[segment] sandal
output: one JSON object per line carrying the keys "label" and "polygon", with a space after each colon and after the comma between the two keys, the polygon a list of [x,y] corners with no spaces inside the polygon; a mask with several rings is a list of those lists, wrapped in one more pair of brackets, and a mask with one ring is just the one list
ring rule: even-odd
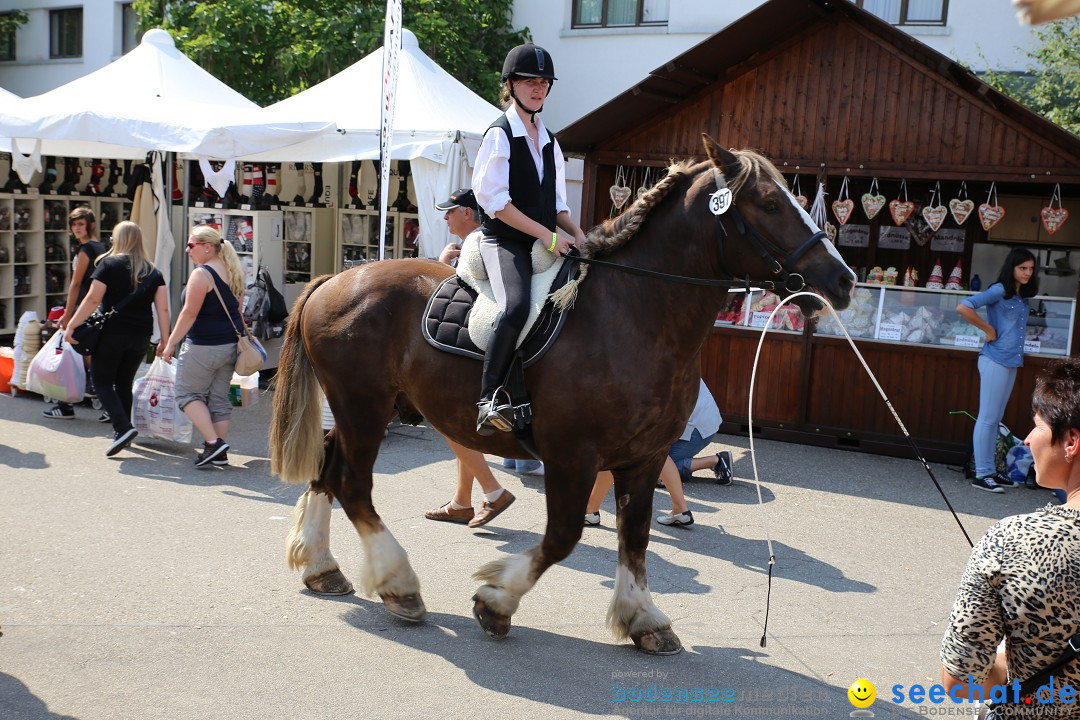
{"label": "sandal", "polygon": [[424,515],[426,519],[445,522],[449,522],[461,524],[466,524],[473,519],[475,513],[472,507],[457,509],[451,507],[451,502],[449,501],[442,506],[425,511]]}

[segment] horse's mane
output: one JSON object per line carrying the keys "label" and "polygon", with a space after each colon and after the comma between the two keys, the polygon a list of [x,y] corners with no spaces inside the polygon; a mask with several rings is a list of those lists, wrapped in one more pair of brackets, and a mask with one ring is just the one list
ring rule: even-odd
{"label": "horse's mane", "polygon": [[[589,257],[621,247],[635,234],[649,212],[664,199],[682,179],[697,174],[700,164],[690,160],[670,163],[666,176],[645,192],[622,213],[614,219],[609,219],[587,232],[585,243],[579,249],[584,256]],[[767,158],[752,150],[732,150],[739,164],[739,170],[734,177],[724,177],[734,196],[738,194],[747,181],[763,173],[786,189],[787,183],[783,176]]]}
{"label": "horse's mane", "polygon": [[[578,249],[584,257],[592,257],[616,249],[626,244],[637,232],[650,211],[655,207],[685,178],[694,176],[703,170],[712,167],[709,161],[698,163],[691,160],[670,163],[666,176],[645,192],[617,217],[606,221],[587,232],[585,241]],[[752,150],[731,150],[739,165],[739,171],[732,177],[724,177],[728,187],[736,197],[747,181],[764,173],[786,190],[788,186],[783,176],[767,158]],[[577,278],[552,294],[551,298],[560,311],[573,305],[580,284],[588,274],[588,265],[583,265]]]}

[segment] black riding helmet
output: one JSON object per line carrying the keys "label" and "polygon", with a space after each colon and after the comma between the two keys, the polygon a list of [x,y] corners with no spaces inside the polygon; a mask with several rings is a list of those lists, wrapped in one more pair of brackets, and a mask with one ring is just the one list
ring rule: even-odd
{"label": "black riding helmet", "polygon": [[[549,80],[549,87],[556,80],[553,61],[550,54],[543,48],[532,43],[526,43],[513,48],[507,55],[505,59],[502,74],[502,82],[515,77],[542,78]],[[525,108],[518,100],[515,94],[511,83],[509,92],[511,97],[520,107]],[[543,105],[535,111],[528,111],[532,121],[535,125],[535,114],[542,111]]]}

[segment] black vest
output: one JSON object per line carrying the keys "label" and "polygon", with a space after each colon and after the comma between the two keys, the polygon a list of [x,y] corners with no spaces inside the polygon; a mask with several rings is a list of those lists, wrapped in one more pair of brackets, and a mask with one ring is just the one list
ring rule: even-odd
{"label": "black vest", "polygon": [[[556,176],[554,156],[554,139],[548,131],[548,143],[543,147],[542,154],[544,181],[540,182],[529,146],[528,136],[515,137],[512,133],[509,120],[504,113],[488,129],[500,128],[510,140],[509,174],[509,192],[513,205],[524,214],[554,232],[556,227]],[[487,236],[532,242],[538,238],[513,228],[500,220],[481,212],[483,234]],[[541,238],[549,243],[551,238]]]}

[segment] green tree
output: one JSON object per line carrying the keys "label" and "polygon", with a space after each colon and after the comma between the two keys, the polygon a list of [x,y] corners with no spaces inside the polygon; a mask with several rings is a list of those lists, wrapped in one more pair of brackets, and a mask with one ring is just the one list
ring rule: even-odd
{"label": "green tree", "polygon": [[23,10],[13,10],[0,13],[0,48],[7,49],[7,44],[19,27],[28,21],[28,16]]}
{"label": "green tree", "polygon": [[[191,1],[136,0],[134,6],[142,30],[161,26],[174,36],[178,48],[223,82],[263,106],[288,97],[339,72],[382,45],[385,7],[384,0],[301,0],[295,3],[266,0]],[[509,49],[525,40],[528,31],[514,31],[510,23],[512,0],[408,0],[403,6],[403,25],[415,34],[423,51],[467,87],[493,103],[497,98],[502,60]]]}
{"label": "green tree", "polygon": [[1027,54],[1036,64],[1023,76],[989,71],[982,77],[987,83],[1073,133],[1080,136],[1080,18],[1075,17],[1046,24],[1035,30],[1039,45]]}

